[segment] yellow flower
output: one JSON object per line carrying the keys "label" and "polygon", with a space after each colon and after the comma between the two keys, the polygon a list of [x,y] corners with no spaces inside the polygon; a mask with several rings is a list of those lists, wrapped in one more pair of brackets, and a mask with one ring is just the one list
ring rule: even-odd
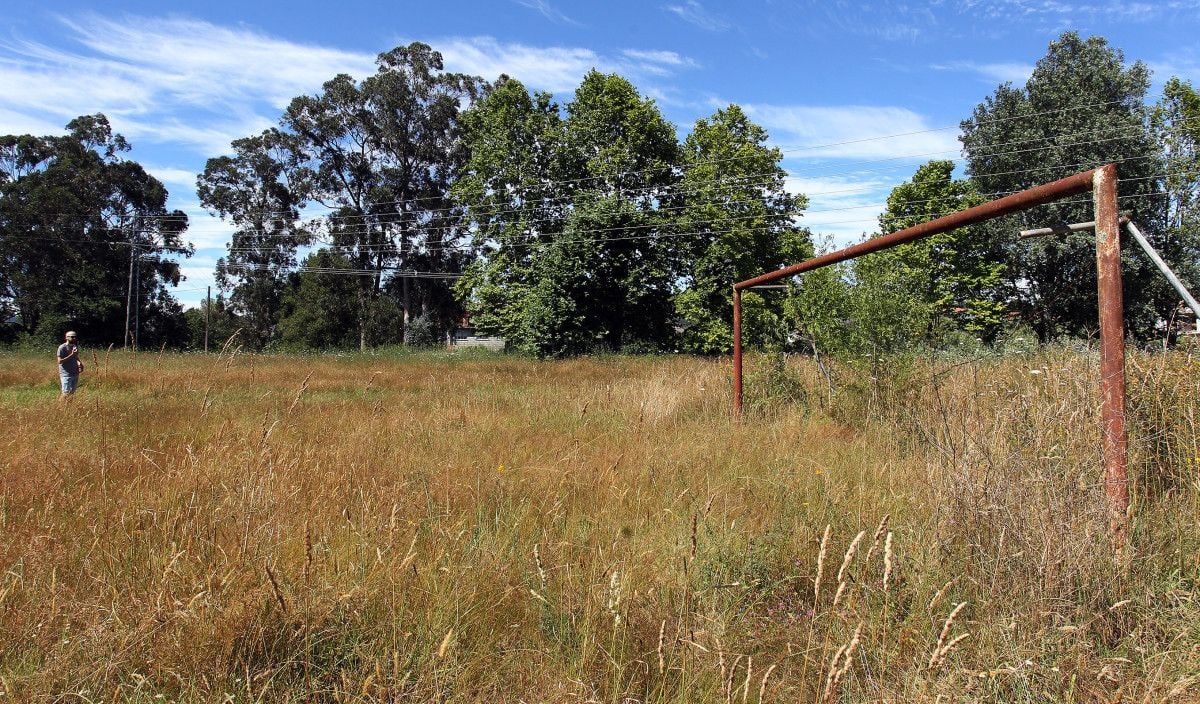
{"label": "yellow flower", "polygon": [[819,476],[825,473],[825,470],[819,468],[815,470],[815,475]]}
{"label": "yellow flower", "polygon": [[503,473],[505,470],[505,466],[502,464],[500,464],[497,469],[498,473]]}

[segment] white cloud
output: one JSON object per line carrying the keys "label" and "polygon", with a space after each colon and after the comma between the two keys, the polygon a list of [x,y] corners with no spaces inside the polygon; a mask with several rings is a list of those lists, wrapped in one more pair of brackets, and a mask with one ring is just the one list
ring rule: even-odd
{"label": "white cloud", "polygon": [[695,61],[674,51],[626,49],[616,56],[602,55],[590,49],[575,47],[545,47],[499,41],[492,37],[452,37],[435,41],[448,70],[480,75],[489,80],[504,74],[517,78],[530,88],[557,93],[569,93],[575,89],[586,72],[592,69],[623,74],[635,79],[639,77],[672,75],[676,70],[696,67]]}
{"label": "white cloud", "polygon": [[178,168],[143,164],[146,171],[162,182],[169,185],[177,185],[194,186],[197,174],[193,170]]}
{"label": "white cloud", "polygon": [[214,298],[219,293],[216,289],[214,277],[215,260],[202,260],[194,258],[185,265],[180,265],[180,271],[184,278],[177,289],[169,289],[174,297],[183,305],[185,309],[199,307],[206,295],[206,287],[212,285]]}
{"label": "white cloud", "polygon": [[681,19],[702,29],[715,32],[728,29],[732,26],[729,21],[709,11],[697,0],[687,0],[681,4],[665,5],[663,9],[675,15]]}
{"label": "white cloud", "polygon": [[215,268],[215,259],[204,259],[194,258],[189,260],[187,265],[180,266],[181,273],[186,277],[186,281],[181,284],[181,287],[192,288],[203,286],[211,285],[213,275]]}
{"label": "white cloud", "polygon": [[[187,169],[142,164],[146,171],[168,187],[173,194],[177,190],[190,192],[195,188],[197,175],[194,171]],[[182,207],[177,202],[175,207]]]}
{"label": "white cloud", "polygon": [[223,253],[225,245],[231,240],[234,228],[213,215],[208,214],[197,205],[193,207],[186,207],[180,208],[188,215],[189,227],[184,235],[184,239],[194,244],[197,251],[208,250],[219,250]]}
{"label": "white cloud", "polygon": [[318,91],[322,82],[343,71],[362,76],[374,71],[371,55],[289,42],[244,28],[227,28],[200,21],[178,18],[124,18],[123,22],[91,14],[80,20],[62,20],[78,49],[64,50],[29,41],[0,43],[0,84],[6,85],[6,109],[0,112],[0,132],[11,131],[25,124],[62,123],[78,115],[104,112],[117,130],[134,140],[183,143],[206,156],[224,152],[231,140],[263,129],[295,95]]}
{"label": "white cloud", "polygon": [[[106,113],[117,130],[133,140],[183,144],[205,157],[226,152],[230,141],[266,129],[294,96],[318,92],[323,82],[342,72],[361,78],[375,72],[374,55],[286,41],[245,27],[225,27],[187,18],[124,17],[119,20],[92,14],[77,20],[61,20],[76,48],[61,49],[30,41],[0,42],[0,85],[6,86],[6,105],[0,111],[0,132],[61,130],[61,125],[79,114]],[[503,72],[521,79],[535,89],[569,93],[590,68],[624,73],[633,77],[664,76],[696,65],[694,61],[673,51],[629,48],[608,57],[586,48],[541,46],[502,42],[492,37],[453,37],[436,42],[449,69],[494,78]],[[542,0],[521,2],[541,12],[553,9]]]}
{"label": "white cloud", "polygon": [[[82,57],[51,51],[35,45],[21,45],[25,52],[25,60],[5,56],[0,58],[0,83],[6,87],[5,101],[10,109],[50,114],[70,119],[81,114],[95,113],[99,104],[111,106],[111,111],[120,113],[143,112],[152,104],[152,92],[145,84],[129,75],[118,75],[101,61],[89,67]],[[13,47],[0,47],[12,51]]]}
{"label": "white cloud", "polygon": [[580,25],[580,23],[565,14],[556,7],[546,0],[513,0],[517,4],[536,11],[552,22],[563,24]]}
{"label": "white cloud", "polygon": [[65,22],[74,30],[79,41],[96,53],[128,65],[138,75],[156,78],[159,87],[181,100],[207,105],[213,101],[266,99],[276,107],[283,108],[293,96],[318,89],[322,82],[341,72],[361,77],[374,72],[374,55],[290,42],[244,28],[231,29],[196,20],[177,18],[152,19],[140,18],[135,22],[124,22],[93,16],[82,22]]}
{"label": "white cloud", "polygon": [[743,106],[750,116],[769,130],[776,142],[789,145],[784,149],[792,156],[814,158],[895,159],[907,158],[925,160],[938,157],[949,158],[957,155],[959,145],[956,138],[957,127],[944,129],[932,127],[923,116],[905,108],[888,106],[780,106],[759,104]]}
{"label": "white cloud", "polygon": [[657,76],[670,76],[679,68],[693,68],[697,66],[696,62],[673,51],[624,49],[621,54],[628,60],[628,71],[636,71]]}
{"label": "white cloud", "polygon": [[1107,28],[1120,25],[1152,25],[1166,23],[1197,22],[1200,3],[1190,0],[1139,2],[1128,0],[961,0],[957,7],[959,13],[970,17],[979,24],[980,30],[993,38],[1034,33],[1051,36],[1067,31],[1108,34]]}
{"label": "white cloud", "polygon": [[603,68],[607,62],[590,49],[565,47],[537,47],[516,43],[503,43],[491,37],[442,39],[436,42],[449,70],[479,75],[491,80],[503,73],[517,78],[531,88],[553,92],[567,92],[575,88],[583,74],[592,68]]}
{"label": "white cloud", "polygon": [[682,56],[674,51],[656,50],[646,50],[626,49],[621,52],[629,58],[646,62],[681,67],[688,67],[695,66],[695,62],[689,58]]}
{"label": "white cloud", "polygon": [[0,108],[0,134],[21,134],[42,135],[61,134],[65,132],[64,127],[67,120],[59,121],[50,119],[46,119],[34,114],[4,108]]}
{"label": "white cloud", "polygon": [[819,236],[831,236],[836,246],[844,246],[858,240],[864,232],[873,233],[877,228],[878,217],[883,210],[887,195],[895,184],[878,177],[829,176],[825,177],[793,176],[786,179],[785,188],[790,192],[808,196],[809,202],[801,223]]}
{"label": "white cloud", "polygon": [[1030,77],[1034,69],[1034,65],[1020,62],[1007,62],[979,63],[971,61],[957,61],[946,63],[932,64],[930,68],[940,71],[955,71],[976,73],[989,82],[1010,82],[1016,85],[1024,85]]}
{"label": "white cloud", "polygon": [[958,128],[932,126],[925,117],[908,109],[894,106],[787,106],[759,104],[744,106],[751,117],[766,128],[784,152],[784,164],[790,173],[786,186],[790,192],[806,194],[810,202],[801,222],[817,234],[831,236],[838,247],[859,240],[863,233],[876,233],[878,217],[892,188],[911,176],[917,165],[933,159],[953,159],[959,156]]}
{"label": "white cloud", "polygon": [[115,128],[136,145],[139,141],[146,140],[155,142],[187,145],[198,154],[210,157],[229,152],[231,140],[259,133],[273,125],[274,121],[264,116],[249,114],[239,121],[218,119],[207,123],[194,121],[185,116],[166,116],[158,117],[148,116],[144,119],[123,118],[119,116],[112,119]]}
{"label": "white cloud", "polygon": [[1200,83],[1200,61],[1195,56],[1185,55],[1172,55],[1158,61],[1152,61],[1147,64],[1151,70],[1154,83],[1159,86],[1163,85],[1172,77],[1178,77],[1183,80],[1190,81],[1194,84]]}

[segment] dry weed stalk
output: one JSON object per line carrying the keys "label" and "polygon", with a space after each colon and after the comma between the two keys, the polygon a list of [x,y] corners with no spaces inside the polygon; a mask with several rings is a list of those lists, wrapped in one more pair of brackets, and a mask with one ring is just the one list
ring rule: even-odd
{"label": "dry weed stalk", "polygon": [[771,665],[766,671],[763,676],[758,695],[758,701],[760,704],[765,701],[765,694],[769,678],[778,665],[778,663]]}
{"label": "dry weed stalk", "polygon": [[286,615],[289,611],[288,605],[280,588],[279,584],[271,567],[269,562],[264,562],[264,567],[270,583],[272,587],[273,593],[282,612]]}
{"label": "dry weed stalk", "polygon": [[533,555],[537,571],[539,576],[540,586],[543,593],[547,591],[547,576],[540,555],[540,543],[535,543],[533,549]]}
{"label": "dry weed stalk", "polygon": [[879,548],[887,530],[890,514],[885,514],[881,520],[873,536],[873,540],[864,560],[864,565],[869,566],[872,558]]}
{"label": "dry weed stalk", "polygon": [[753,660],[752,656],[748,656],[747,661],[745,680],[744,679],[742,698],[742,704],[746,704],[753,671]]}
{"label": "dry weed stalk", "polygon": [[865,535],[865,531],[860,531],[855,537],[847,549],[838,573],[838,585],[833,603],[835,607],[839,604],[844,593],[848,586],[846,579],[846,575],[855,555],[859,544]]}
{"label": "dry weed stalk", "polygon": [[933,612],[939,604],[953,583],[953,580],[949,580],[939,589],[931,599],[927,607],[928,611]]}
{"label": "dry weed stalk", "polygon": [[312,564],[313,562],[313,543],[311,521],[306,519],[305,524],[305,563],[303,575],[306,586],[310,581]]}
{"label": "dry weed stalk", "polygon": [[720,640],[714,634],[713,639],[717,649],[718,659],[718,663],[720,674],[720,681],[723,687],[726,680],[727,671],[724,654],[723,646]]}
{"label": "dry weed stalk", "polygon": [[831,533],[831,525],[827,524],[822,537],[817,558],[816,571],[814,578],[814,604],[819,598],[820,591],[825,561]]}
{"label": "dry weed stalk", "polygon": [[663,619],[660,626],[657,650],[659,674],[663,673],[665,669],[664,644],[665,638],[666,619]]}
{"label": "dry weed stalk", "polygon": [[962,641],[969,637],[971,633],[967,632],[955,637],[943,646],[939,651],[935,652],[929,664],[929,669],[933,669],[941,664],[947,654]]}
{"label": "dry weed stalk", "polygon": [[894,568],[893,534],[890,530],[885,538],[884,557],[884,564],[882,588],[885,593],[888,591]]}
{"label": "dry weed stalk", "polygon": [[939,665],[945,657],[956,645],[969,636],[969,633],[964,633],[947,642],[947,638],[960,612],[967,606],[968,602],[962,601],[950,613],[944,624],[928,663],[928,669],[933,669]]}
{"label": "dry weed stalk", "polygon": [[865,535],[865,531],[860,531],[855,537],[849,545],[845,554],[840,568],[838,574],[837,579],[839,583],[844,582],[846,574],[858,548],[859,544]]}
{"label": "dry weed stalk", "polygon": [[447,632],[442,640],[437,652],[438,659],[444,659],[449,651],[454,634],[454,629],[450,628]]}
{"label": "dry weed stalk", "polygon": [[306,376],[296,393],[294,398],[287,412],[290,415],[295,409],[301,400],[303,395],[308,388],[309,382],[312,376],[311,370]]}
{"label": "dry weed stalk", "polygon": [[826,684],[823,697],[825,702],[831,702],[845,676],[849,671],[852,664],[853,655],[860,642],[864,623],[860,622],[848,644],[839,648],[830,663],[829,671],[826,678]]}
{"label": "dry weed stalk", "polygon": [[726,704],[731,704],[733,696],[733,681],[736,675],[736,671],[742,659],[747,656],[739,654],[734,660],[729,670],[728,674],[723,683]]}

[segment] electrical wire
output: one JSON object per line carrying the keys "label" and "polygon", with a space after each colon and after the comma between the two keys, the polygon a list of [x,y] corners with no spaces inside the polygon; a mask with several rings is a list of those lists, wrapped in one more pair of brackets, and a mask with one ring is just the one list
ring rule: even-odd
{"label": "electrical wire", "polygon": [[[551,233],[533,233],[521,236],[509,236],[497,244],[521,245],[542,242],[609,242],[626,240],[663,239],[688,236],[726,234],[736,232],[762,232],[770,230],[778,232],[787,224],[781,222],[758,228],[735,228],[727,230],[704,229],[681,232],[670,232],[671,223],[666,222],[572,230],[571,235],[634,231],[663,228],[667,231],[634,237],[608,237],[571,240]],[[418,245],[407,252],[391,243],[352,245],[356,252],[369,254],[410,254],[419,255],[449,251],[463,252],[479,247],[481,243],[472,243],[433,245]],[[757,213],[744,216],[730,216],[690,222],[693,227],[703,223],[725,223],[768,218],[791,219],[787,214],[771,215]],[[22,237],[23,240],[129,246],[130,242],[120,241],[101,242],[57,238]],[[1182,174],[1185,172],[1169,172],[1121,180],[1125,183],[1156,180]],[[835,212],[889,205],[885,202],[804,212]],[[865,222],[876,222],[876,218],[857,218],[849,220],[825,220],[821,224],[835,224]],[[944,199],[930,198],[894,202],[890,205],[919,205]],[[1019,189],[975,194],[981,197],[998,198],[1019,192]],[[263,252],[262,248],[250,247],[229,247],[228,252],[238,254]],[[336,248],[341,248],[328,242],[321,242]]]}
{"label": "electrical wire", "polygon": [[[1058,148],[1070,148],[1107,143],[1144,130],[1144,125],[1132,125],[1113,128],[1109,127],[1043,136],[990,145],[978,154],[990,157],[1007,156]],[[744,181],[749,185],[770,184],[772,180],[761,180],[780,176],[778,171],[709,179],[699,184],[670,184],[618,189],[621,196],[631,196],[638,193],[647,195],[689,188],[699,188],[727,180],[733,183]],[[871,161],[856,160],[849,162],[858,165],[906,161],[962,151],[957,149],[902,155]],[[848,171],[836,172],[806,171],[783,171],[784,178],[840,175],[872,172],[891,169],[862,169],[857,167]],[[381,213],[364,213],[344,215],[317,215],[331,221],[382,218],[404,215],[406,211],[392,211]],[[373,209],[388,205],[403,205],[431,200],[447,201],[443,196],[375,201],[365,204],[360,209]],[[577,182],[584,179],[543,180],[534,186],[513,189],[508,196]],[[458,213],[474,206],[468,202],[441,208],[423,209],[419,212],[423,215]],[[1088,134],[1117,134],[1110,138],[1061,143],[1056,140]],[[988,153],[987,149],[1023,144],[1030,144],[1043,141],[1051,142],[1045,146]],[[1111,102],[1041,112],[1007,119],[1015,119],[1112,104]],[[501,214],[523,212],[523,207],[496,210],[480,210],[480,216],[495,216]],[[265,210],[249,211],[247,215],[274,216],[291,216],[290,211]],[[585,178],[590,180],[605,179],[622,179],[639,171],[622,171],[610,176]],[[828,148],[858,142],[852,141],[813,145],[812,149]],[[182,219],[178,216],[168,214],[143,217],[165,220]],[[578,197],[577,192],[550,198],[551,201]],[[758,157],[732,157],[699,164],[733,160],[744,160]],[[1163,131],[1172,132],[1187,129],[1186,125],[1182,124]],[[957,157],[951,161],[965,161],[969,157]],[[888,137],[880,137],[861,140],[867,142]],[[900,133],[890,137],[903,136],[916,133]],[[838,168],[837,163],[824,168]]]}
{"label": "electrical wire", "polygon": [[[303,273],[308,270],[317,273],[339,275],[343,274],[357,276],[379,274],[394,267],[384,267],[380,269],[355,269],[331,267],[307,267],[303,266],[288,270]],[[655,234],[640,237],[600,238],[581,240],[558,240],[558,244],[588,243],[655,238]],[[714,232],[710,231],[682,233],[658,236],[662,237],[677,237],[701,235],[724,234],[735,232],[762,232],[762,229],[752,228],[748,230],[740,229]],[[1118,201],[1126,203],[1136,200],[1166,195],[1166,191],[1142,194],[1134,194],[1118,197]],[[1093,203],[1091,199],[1058,200],[1045,205],[1064,205]],[[459,278],[461,274],[448,272],[444,273],[438,272],[432,278]],[[960,211],[946,211],[941,213],[930,214],[927,219],[931,220]],[[250,271],[271,271],[269,267],[261,266],[259,267],[239,267]],[[849,220],[844,222],[866,222],[863,220]],[[283,272],[283,268],[277,268],[276,271]],[[1011,217],[1014,213],[1003,217]]]}

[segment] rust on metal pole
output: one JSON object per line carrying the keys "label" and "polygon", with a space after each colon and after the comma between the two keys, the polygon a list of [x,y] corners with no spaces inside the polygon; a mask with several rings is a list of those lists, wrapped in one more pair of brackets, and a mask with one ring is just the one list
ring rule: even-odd
{"label": "rust on metal pole", "polygon": [[743,281],[735,283],[735,290],[742,290],[829,265],[952,230],[1091,190],[1094,171],[1087,171],[1050,183],[1046,184],[886,235],[874,238],[861,243]]}
{"label": "rust on metal pole", "polygon": [[1093,191],[1096,228],[1096,244],[1100,345],[1102,447],[1104,468],[1104,484],[1108,510],[1111,538],[1117,550],[1123,552],[1128,540],[1127,532],[1130,497],[1127,467],[1127,440],[1125,418],[1124,326],[1120,253],[1119,216],[1117,208],[1117,172],[1114,164],[1095,170]]}
{"label": "rust on metal pole", "polygon": [[743,362],[742,353],[741,318],[741,291],[735,287],[733,293],[733,360],[734,414],[736,419],[741,416],[743,401],[742,368]]}

